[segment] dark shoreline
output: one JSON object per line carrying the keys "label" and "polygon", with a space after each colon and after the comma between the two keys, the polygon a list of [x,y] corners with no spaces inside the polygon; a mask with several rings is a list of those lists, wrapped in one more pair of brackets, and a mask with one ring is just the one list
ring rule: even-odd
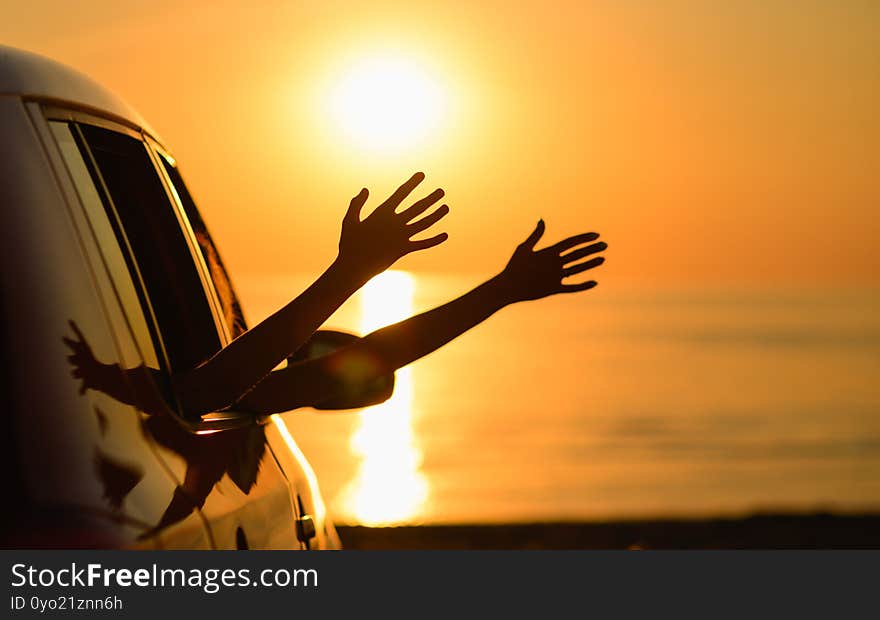
{"label": "dark shoreline", "polygon": [[695,519],[674,518],[588,522],[435,525],[386,527],[336,526],[345,549],[373,550],[420,549],[665,549],[880,549],[880,513],[857,515],[818,514],[760,514],[739,518],[724,517]]}

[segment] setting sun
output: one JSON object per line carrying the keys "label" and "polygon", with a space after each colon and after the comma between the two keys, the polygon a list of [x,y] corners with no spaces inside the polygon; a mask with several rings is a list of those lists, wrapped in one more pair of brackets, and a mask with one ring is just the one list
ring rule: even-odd
{"label": "setting sun", "polygon": [[396,151],[415,145],[437,130],[444,118],[447,105],[447,96],[440,84],[421,64],[405,56],[378,55],[363,58],[346,66],[330,89],[327,108],[331,122],[349,146],[371,151]]}

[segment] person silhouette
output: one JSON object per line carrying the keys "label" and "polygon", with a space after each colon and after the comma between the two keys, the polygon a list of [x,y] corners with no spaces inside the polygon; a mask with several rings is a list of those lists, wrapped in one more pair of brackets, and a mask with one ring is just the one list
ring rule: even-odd
{"label": "person silhouette", "polygon": [[[235,405],[239,409],[265,415],[307,406],[316,406],[344,392],[358,392],[357,386],[373,383],[446,344],[508,305],[558,294],[568,294],[590,290],[598,284],[595,280],[566,284],[565,279],[600,266],[605,260],[599,254],[609,247],[593,232],[578,234],[541,249],[535,249],[545,231],[545,222],[540,219],[535,228],[515,250],[503,270],[497,275],[458,298],[434,309],[373,332],[321,357],[294,362],[290,360],[285,368],[265,373],[236,400]],[[412,221],[444,197],[443,189],[437,189],[398,213],[396,209],[424,178],[424,173],[415,174],[364,220],[359,217],[369,195],[365,188],[353,198],[343,222],[337,261],[305,294],[311,305],[298,325],[316,329],[340,304],[344,295],[339,291],[352,292],[407,253],[432,247],[446,240],[445,232],[420,241],[411,241],[410,237],[433,226],[450,211],[444,204],[421,219]],[[274,367],[283,357],[284,347],[275,347],[275,356],[266,355],[260,368]],[[179,384],[184,389],[197,390],[192,385],[200,379],[198,370]],[[254,330],[266,329],[266,335],[279,329],[275,325],[264,328],[266,321]],[[298,340],[307,330],[296,331]],[[226,364],[238,354],[227,355]],[[323,290],[328,298],[318,299]],[[216,357],[223,358],[223,350]]]}
{"label": "person silhouette", "polygon": [[[196,435],[183,430],[168,402],[180,402],[187,417],[231,407],[260,416],[311,406],[315,407],[349,393],[376,392],[365,387],[383,383],[397,369],[432,352],[512,303],[593,289],[596,280],[568,284],[562,280],[602,265],[607,244],[593,231],[573,236],[539,250],[534,249],[546,230],[543,219],[513,253],[502,272],[462,296],[439,307],[378,330],[321,356],[303,359],[297,355],[319,327],[351,294],[406,254],[436,246],[448,238],[445,232],[420,240],[410,239],[440,221],[450,210],[445,204],[417,220],[445,195],[439,188],[398,213],[397,209],[425,176],[417,172],[365,219],[360,216],[369,194],[364,188],[352,199],[343,221],[337,259],[309,288],[286,306],[250,330],[246,330],[230,291],[224,298],[235,340],[186,374],[171,378],[170,388],[162,371],[142,366],[128,369],[98,361],[77,324],[71,321],[74,338],[65,337],[73,377],[81,381],[80,394],[90,389],[100,391],[147,414],[143,427],[160,444],[186,459],[187,466],[184,481],[174,494],[160,520],[148,531],[157,531],[181,519],[202,505],[215,484],[226,473],[246,495],[254,485],[266,447],[262,426],[256,425],[212,435]],[[139,479],[138,472],[96,455],[108,499],[117,506]],[[222,269],[218,256],[201,246],[211,272]],[[288,366],[273,371],[286,358]]]}
{"label": "person silhouette", "polygon": [[[231,408],[263,415],[319,404],[351,390],[353,385],[373,383],[453,340],[507,305],[554,295],[587,291],[598,285],[595,280],[566,284],[565,279],[602,265],[607,244],[594,231],[575,235],[541,249],[534,249],[546,230],[543,219],[516,249],[502,271],[464,295],[434,309],[376,331],[321,357],[288,362],[287,367],[273,370],[297,352],[340,305],[374,276],[384,271],[406,254],[434,247],[448,239],[446,232],[413,241],[412,237],[431,228],[450,212],[445,204],[422,216],[446,194],[439,188],[398,212],[399,207],[425,177],[418,171],[366,217],[360,218],[370,192],[365,187],[352,199],[342,222],[338,255],[329,268],[300,295],[252,329],[238,329],[234,340],[191,370],[171,377],[171,388],[186,417],[198,418],[202,414]],[[210,268],[213,253],[208,252],[206,258]]]}

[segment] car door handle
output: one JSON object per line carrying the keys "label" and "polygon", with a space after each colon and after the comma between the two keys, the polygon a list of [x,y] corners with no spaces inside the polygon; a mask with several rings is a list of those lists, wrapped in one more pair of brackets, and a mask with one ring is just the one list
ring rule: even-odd
{"label": "car door handle", "polygon": [[314,519],[309,515],[304,515],[300,518],[295,520],[296,534],[298,540],[303,543],[308,544],[310,540],[316,536],[316,529]]}

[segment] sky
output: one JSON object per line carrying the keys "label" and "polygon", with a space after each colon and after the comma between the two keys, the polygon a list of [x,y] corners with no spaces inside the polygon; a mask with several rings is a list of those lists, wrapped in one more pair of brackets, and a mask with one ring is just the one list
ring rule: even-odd
{"label": "sky", "polygon": [[[0,42],[49,56],[91,75],[137,108],[172,150],[236,280],[266,273],[318,273],[334,258],[340,221],[350,198],[363,186],[370,188],[374,205],[417,169],[425,171],[424,193],[443,186],[452,212],[443,222],[450,241],[396,265],[414,272],[493,274],[541,217],[547,221],[547,242],[590,229],[600,232],[610,247],[600,280],[626,285],[773,286],[823,287],[879,285],[880,129],[880,4],[871,0],[744,0],[737,2],[369,2],[70,2],[36,0],[4,6]],[[405,77],[382,90],[382,67]],[[369,125],[372,113],[385,125]]]}

